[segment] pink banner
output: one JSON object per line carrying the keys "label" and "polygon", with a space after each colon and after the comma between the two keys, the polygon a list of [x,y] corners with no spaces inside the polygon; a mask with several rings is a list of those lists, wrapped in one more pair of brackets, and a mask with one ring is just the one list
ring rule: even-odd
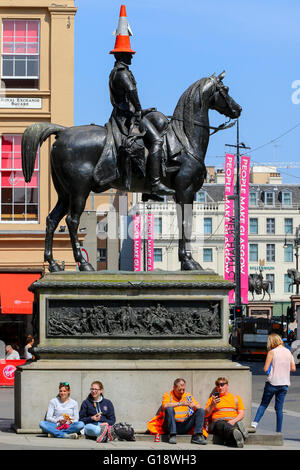
{"label": "pink banner", "polygon": [[241,288],[241,300],[243,304],[248,304],[248,218],[249,196],[249,185],[250,163],[250,157],[246,156],[241,156],[240,175],[240,266]]}
{"label": "pink banner", "polygon": [[141,216],[138,214],[134,215],[133,216],[133,270],[136,271],[141,271]]}
{"label": "pink banner", "polygon": [[154,215],[148,212],[147,217],[147,271],[153,271],[154,267]]}
{"label": "pink banner", "polygon": [[[234,281],[235,275],[235,252],[234,229],[234,199],[228,199],[228,196],[234,196],[234,176],[235,156],[231,154],[226,154],[225,159],[225,216],[224,239],[224,276],[225,280]],[[234,288],[229,293],[229,303],[234,303]]]}

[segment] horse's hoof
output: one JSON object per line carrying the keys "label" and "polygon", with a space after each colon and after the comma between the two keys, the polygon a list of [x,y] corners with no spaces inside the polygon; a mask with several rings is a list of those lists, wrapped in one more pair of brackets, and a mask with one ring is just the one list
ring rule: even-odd
{"label": "horse's hoof", "polygon": [[61,272],[62,270],[62,268],[57,264],[59,263],[54,263],[50,264],[48,268],[49,270],[49,272]]}
{"label": "horse's hoof", "polygon": [[81,265],[80,263],[79,270],[82,271],[88,272],[95,271],[93,267],[90,263],[82,263]]}
{"label": "horse's hoof", "polygon": [[188,259],[186,260],[181,262],[181,270],[184,271],[198,271],[196,270],[202,271],[203,269],[199,263],[194,260],[190,259]]}

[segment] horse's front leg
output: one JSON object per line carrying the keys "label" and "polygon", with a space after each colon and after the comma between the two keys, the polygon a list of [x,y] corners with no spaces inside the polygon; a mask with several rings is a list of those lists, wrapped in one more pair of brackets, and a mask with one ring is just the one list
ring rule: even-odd
{"label": "horse's front leg", "polygon": [[188,197],[188,195],[185,195],[180,202],[177,200],[176,208],[177,212],[178,225],[179,231],[179,239],[178,254],[179,260],[181,264],[181,270],[201,270],[203,269],[199,263],[193,259],[191,252],[192,232],[193,210],[193,199],[194,195],[192,193],[192,197]]}
{"label": "horse's front leg", "polygon": [[85,260],[82,254],[77,234],[81,215],[85,207],[87,197],[82,196],[76,196],[72,195],[71,200],[70,206],[70,211],[66,218],[66,222],[68,226],[72,247],[75,261],[78,263],[80,271],[94,271],[93,266]]}

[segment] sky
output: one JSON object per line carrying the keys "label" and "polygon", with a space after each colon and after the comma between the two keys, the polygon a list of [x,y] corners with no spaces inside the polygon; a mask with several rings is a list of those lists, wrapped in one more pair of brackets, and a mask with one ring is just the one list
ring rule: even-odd
{"label": "sky", "polygon": [[[74,125],[94,123],[104,125],[109,119],[112,109],[109,96],[108,81],[109,74],[114,64],[114,56],[108,53],[114,48],[115,38],[113,31],[117,28],[121,3],[126,5],[127,16],[133,35],[130,39],[132,49],[136,51],[132,61],[131,69],[136,79],[140,101],[143,108],[155,107],[166,115],[172,114],[181,95],[196,80],[226,71],[223,83],[229,87],[229,93],[243,108],[239,122],[240,142],[251,148],[247,153],[251,158],[251,165],[272,164],[277,167],[285,183],[300,184],[300,4],[299,0],[185,0],[129,0],[122,2],[115,0],[74,0],[78,9],[75,18],[75,66]],[[236,126],[211,136],[206,156],[206,165],[224,166],[225,153],[232,150],[225,144],[236,144]],[[210,125],[221,125],[227,119],[215,111],[210,111]]]}

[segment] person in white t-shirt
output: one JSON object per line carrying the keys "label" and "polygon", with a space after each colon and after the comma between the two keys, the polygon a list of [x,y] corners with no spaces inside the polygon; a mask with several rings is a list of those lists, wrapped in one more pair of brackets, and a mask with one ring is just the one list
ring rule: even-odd
{"label": "person in white t-shirt", "polygon": [[296,372],[296,367],[294,358],[289,349],[285,347],[282,338],[277,334],[273,333],[268,336],[267,348],[268,352],[264,366],[264,370],[268,375],[260,405],[256,413],[254,420],[251,424],[252,430],[255,430],[264,413],[271,401],[275,394],[276,427],[276,432],[281,434],[283,418],[283,406],[290,382],[290,372]]}
{"label": "person in white t-shirt", "polygon": [[61,382],[59,385],[59,394],[54,398],[50,400],[45,420],[40,422],[40,427],[44,433],[48,434],[48,437],[67,438],[77,439],[82,428],[84,428],[84,423],[79,420],[78,402],[70,398],[71,389],[68,382]]}
{"label": "person in white t-shirt", "polygon": [[6,344],[6,355],[5,359],[8,360],[19,360],[20,358],[19,353],[15,350],[14,350],[12,346],[8,344],[7,346]]}

